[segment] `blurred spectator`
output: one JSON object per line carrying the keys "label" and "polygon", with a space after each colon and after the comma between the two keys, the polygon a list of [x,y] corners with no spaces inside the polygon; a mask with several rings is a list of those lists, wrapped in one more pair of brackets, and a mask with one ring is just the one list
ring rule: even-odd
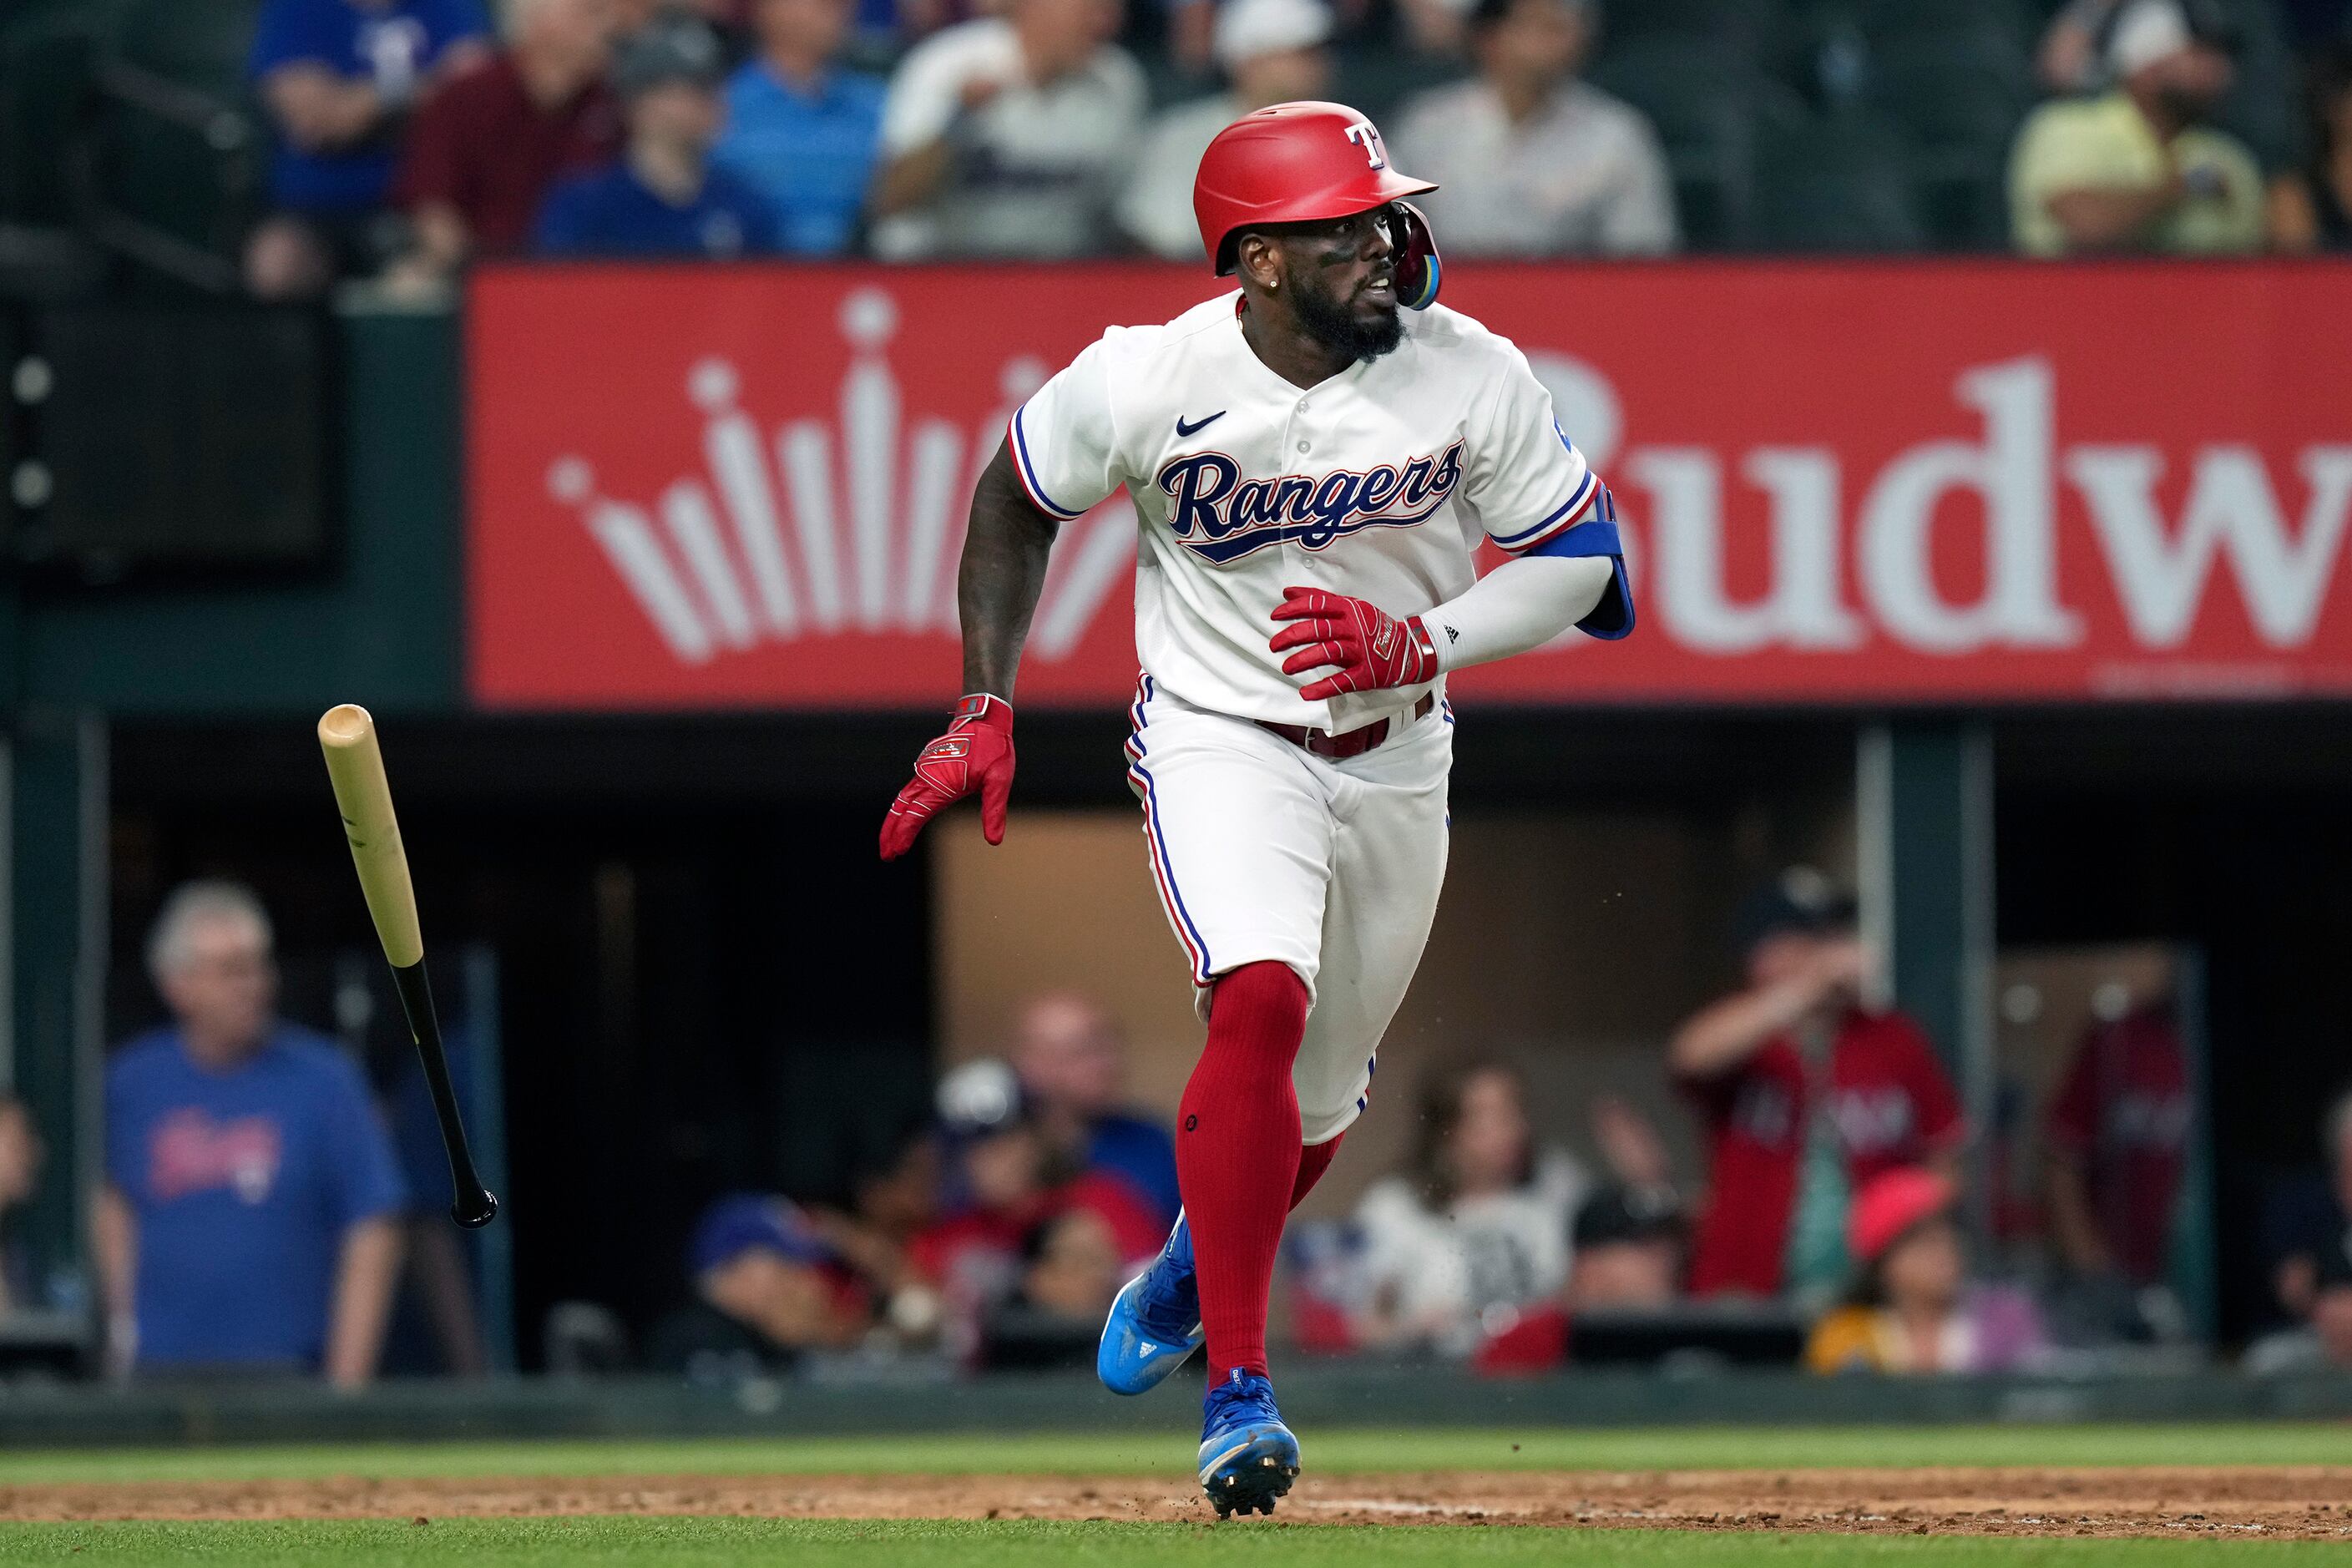
{"label": "blurred spectator", "polygon": [[2000,1287],[1969,1285],[1960,1233],[1951,1213],[1957,1192],[1948,1178],[1920,1167],[1886,1170],[1863,1186],[1852,1208],[1847,1246],[1861,1275],[1851,1300],[1817,1323],[1805,1350],[1805,1364],[1815,1373],[2002,1373],[2030,1369],[2046,1350],[2046,1339],[2031,1301],[2020,1292]]}
{"label": "blurred spectator", "polygon": [[2105,32],[2121,0],[2067,0],[2056,11],[2044,29],[2035,53],[2035,69],[2042,85],[2054,94],[2084,93],[2104,85],[2106,79],[2103,44]]}
{"label": "blurred spectator", "polygon": [[547,256],[729,258],[773,251],[779,243],[776,216],[763,195],[711,161],[710,152],[724,121],[726,107],[719,90],[724,71],[718,38],[705,23],[689,16],[669,13],[621,41],[614,60],[613,83],[623,100],[627,133],[622,160],[608,168],[572,175],[555,185],[540,213],[535,250]]}
{"label": "blurred spectator", "polygon": [[938,1330],[940,1312],[939,1293],[924,1279],[909,1257],[912,1242],[940,1219],[941,1165],[939,1140],[927,1129],[904,1142],[887,1163],[853,1174],[853,1208],[847,1213],[814,1206],[805,1211],[845,1265],[855,1271],[873,1298],[883,1304],[883,1316],[892,1331],[905,1342],[925,1342]]}
{"label": "blurred spectator", "polygon": [[34,1262],[11,1222],[35,1194],[47,1157],[46,1145],[26,1105],[13,1096],[0,1096],[0,1318],[13,1311],[40,1308],[47,1304],[47,1291],[35,1271]]}
{"label": "blurred spectator", "polygon": [[1355,1217],[1363,1236],[1364,1298],[1352,1329],[1360,1345],[1383,1347],[1430,1346],[1448,1355],[1466,1355],[1520,1310],[1556,1296],[1570,1276],[1570,1222],[1586,1184],[1582,1171],[1564,1151],[1538,1147],[1524,1108],[1524,1084],[1514,1069],[1482,1061],[1435,1075],[1426,1088],[1412,1171],[1379,1181],[1363,1195]]}
{"label": "blurred spectator", "polygon": [[984,1361],[997,1369],[1091,1365],[1106,1313],[1126,1275],[1125,1263],[1109,1224],[1095,1210],[1078,1206],[1051,1214],[1030,1227],[1023,1239],[1023,1268],[1017,1291],[990,1312],[984,1327]]}
{"label": "blurred spectator", "polygon": [[2271,188],[2269,226],[2275,248],[2291,253],[2352,250],[2352,40],[2348,40],[2326,57],[2313,73],[2309,154],[2305,167],[2280,174]]}
{"label": "blurred spectator", "polygon": [[950,1152],[949,1215],[913,1237],[907,1252],[915,1276],[940,1292],[945,1337],[951,1351],[966,1360],[978,1354],[986,1321],[1019,1295],[1036,1253],[1038,1229],[1071,1211],[1087,1210],[1107,1227],[1117,1258],[1129,1263],[1150,1256],[1164,1240],[1165,1226],[1127,1182],[1105,1174],[1074,1171],[1048,1140],[1015,1075],[1001,1061],[969,1062],[943,1079],[939,1094]]}
{"label": "blurred spectator", "polygon": [[2276,1304],[2286,1319],[2298,1322],[2310,1318],[2316,1298],[2316,1284],[2322,1266],[2352,1243],[2352,1093],[2344,1094],[2331,1106],[2323,1129],[2328,1169],[2325,1182],[2299,1183],[2273,1200],[2265,1226]]}
{"label": "blurred spectator", "polygon": [[754,13],[759,51],[735,73],[726,87],[728,124],[713,153],[714,162],[761,192],[778,214],[780,248],[806,256],[837,254],[849,250],[877,158],[885,84],[881,78],[843,68],[837,61],[853,14],[853,0],[759,0]]}
{"label": "blurred spectator", "polygon": [[1478,0],[1469,17],[1475,78],[1421,94],[1409,102],[1392,142],[1399,165],[1441,187],[1423,199],[1444,249],[1465,255],[1663,254],[1676,248],[1677,236],[1672,185],[1662,150],[1648,120],[1633,109],[1575,75],[1589,52],[1599,18],[1591,0]]}
{"label": "blurred spectator", "polygon": [[2301,1281],[2307,1321],[2297,1327],[2265,1336],[2248,1346],[2242,1369],[2259,1376],[2300,1374],[2326,1370],[2352,1371],[2352,1231],[2341,1231],[2323,1240],[2307,1258],[2311,1270]]}
{"label": "blurred spectator", "polygon": [[1918,1026],[1896,1013],[1867,1010],[1859,1001],[1869,957],[1852,931],[1853,908],[1817,870],[1795,867],[1745,901],[1736,938],[1747,970],[1746,988],[1701,1010],[1678,1028],[1669,1046],[1669,1068],[1703,1117],[1709,1150],[1708,1199],[1697,1224],[1690,1285],[1694,1294],[1793,1292],[1802,1304],[1825,1302],[1847,1279],[1846,1220],[1851,1192],[1892,1167],[1949,1160],[1964,1138],[1957,1097]]}
{"label": "blurred spectator", "polygon": [[924,41],[907,55],[891,80],[881,131],[887,162],[873,196],[876,251],[893,259],[935,255],[1075,257],[1103,249],[1109,234],[1109,210],[1139,133],[1147,95],[1143,75],[1132,58],[1112,43],[1121,18],[1120,0],[1009,0],[1004,15],[955,26]]}
{"label": "blurred spectator", "polygon": [[508,45],[500,53],[451,79],[416,114],[394,192],[414,220],[415,247],[396,268],[396,280],[412,285],[446,278],[472,256],[516,253],[528,240],[549,188],[564,174],[601,166],[616,157],[622,140],[621,112],[603,79],[617,21],[614,0],[509,0]]}
{"label": "blurred spectator", "polygon": [[1162,1226],[1172,1226],[1181,1204],[1172,1141],[1159,1119],[1121,1105],[1127,1045],[1115,1020],[1097,1002],[1075,993],[1055,992],[1031,1000],[1019,1018],[1012,1058],[1024,1099],[1040,1131],[1063,1166],[1123,1181],[1159,1215]]}
{"label": "blurred spectator", "polygon": [[2232,136],[2205,125],[2233,81],[2230,33],[2204,0],[2126,0],[2111,23],[2105,58],[2116,87],[2102,98],[2046,103],[2029,116],[2013,150],[2009,177],[2013,240],[2021,252],[2042,257],[2101,253],[2242,254],[2260,250],[2264,240],[2263,186],[2253,155]]}
{"label": "blurred spectator", "polygon": [[1615,1180],[1598,1189],[1577,1206],[1571,1230],[1572,1249],[1568,1282],[1554,1301],[1490,1313],[1472,1363],[1475,1371],[1485,1376],[1525,1375],[1555,1368],[1570,1354],[1576,1316],[1589,1312],[1621,1321],[1626,1316],[1663,1312],[1673,1307],[1678,1293],[1684,1254],[1683,1215],[1672,1186]]}
{"label": "blurred spectator", "polygon": [[1572,1229],[1572,1264],[1562,1302],[1570,1315],[1586,1310],[1626,1310],[1665,1307],[1676,1299],[1682,1275],[1685,1237],[1685,1215],[1672,1187],[1611,1183],[1593,1193],[1577,1210]]}
{"label": "blurred spectator", "polygon": [[2079,1279],[2114,1279],[2135,1288],[2157,1284],[2166,1279],[2170,1239],[2195,1121],[2188,1058],[2168,1004],[2156,1003],[2090,1025],[2064,1072],[2050,1106],[2046,1131],[2049,1217],[2053,1238],[2068,1270]]}
{"label": "blurred spectator", "polygon": [[329,1039],[274,1019],[275,972],[268,920],[253,894],[231,883],[192,882],[172,894],[149,939],[148,967],[175,1021],[124,1044],[109,1065],[106,1087],[106,1176],[93,1226],[115,1359],[141,1369],[320,1370],[337,1386],[358,1386],[373,1375],[400,1260],[399,1216],[407,1201],[392,1150],[360,1071]]}
{"label": "blurred spectator", "polygon": [[268,175],[271,212],[249,235],[244,258],[247,287],[264,299],[316,295],[340,276],[373,273],[395,252],[398,224],[383,208],[394,168],[395,133],[415,100],[440,79],[484,57],[489,29],[478,0],[269,0],[257,25],[247,67],[277,140]]}
{"label": "blurred spectator", "polygon": [[814,1225],[788,1198],[736,1193],[714,1202],[698,1223],[688,1253],[698,1301],[658,1324],[649,1344],[649,1360],[657,1370],[682,1372],[701,1381],[723,1380],[790,1364],[806,1351],[855,1344],[869,1321],[868,1299]]}
{"label": "blurred spectator", "polygon": [[[1228,0],[1215,14],[1214,58],[1229,78],[1226,91],[1167,109],[1153,121],[1117,210],[1119,226],[1135,242],[1170,260],[1199,263],[1204,258],[1192,201],[1195,175],[1202,154],[1217,132],[1244,114],[1277,102],[1320,99],[1327,95],[1332,68],[1327,46],[1334,22],[1324,0]],[[1212,10],[1204,0],[1195,0],[1196,9]]]}

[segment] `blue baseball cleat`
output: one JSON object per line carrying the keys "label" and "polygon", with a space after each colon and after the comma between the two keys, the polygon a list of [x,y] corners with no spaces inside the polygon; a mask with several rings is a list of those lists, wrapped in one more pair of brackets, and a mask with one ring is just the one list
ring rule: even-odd
{"label": "blue baseball cleat", "polygon": [[1300,1448],[1295,1436],[1281,1420],[1268,1379],[1236,1367],[1223,1383],[1209,1389],[1204,1401],[1203,1437],[1199,1453],[1199,1480],[1220,1519],[1255,1512],[1272,1516],[1276,1500],[1287,1493],[1300,1470]]}
{"label": "blue baseball cleat", "polygon": [[1097,1372],[1100,1381],[1114,1393],[1126,1395],[1143,1394],[1169,1377],[1203,1342],[1189,1226],[1181,1213],[1166,1244],[1151,1266],[1120,1289],[1110,1309],[1098,1346]]}

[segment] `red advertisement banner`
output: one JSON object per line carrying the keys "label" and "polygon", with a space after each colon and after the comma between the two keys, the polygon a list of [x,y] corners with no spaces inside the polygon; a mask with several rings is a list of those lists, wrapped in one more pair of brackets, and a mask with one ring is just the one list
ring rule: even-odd
{"label": "red advertisement banner", "polygon": [[[1456,677],[1456,696],[1524,702],[1891,702],[2227,699],[2352,694],[2352,265],[2045,266],[1989,262],[1895,264],[1719,262],[1637,268],[1465,264],[1448,268],[1445,300],[1517,341],[1620,502],[1641,628],[1622,644],[1577,639]],[[1181,268],[1111,264],[1080,268],[492,268],[477,276],[467,307],[469,688],[479,706],[507,710],[944,706],[959,686],[952,588],[967,499],[1014,405],[1109,323],[1164,321],[1214,291],[1213,280]],[[1020,678],[1024,704],[1111,705],[1131,691],[1135,514],[1120,495],[1064,529]]]}

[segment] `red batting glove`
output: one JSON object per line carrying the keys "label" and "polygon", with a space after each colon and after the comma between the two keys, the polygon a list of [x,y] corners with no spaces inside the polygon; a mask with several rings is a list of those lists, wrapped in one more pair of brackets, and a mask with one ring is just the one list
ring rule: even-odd
{"label": "red batting glove", "polygon": [[1440,670],[1434,646],[1419,616],[1400,621],[1364,600],[1320,590],[1293,585],[1271,616],[1276,621],[1292,623],[1278,630],[1268,646],[1276,654],[1296,648],[1281,668],[1293,676],[1322,667],[1334,667],[1334,672],[1303,688],[1301,696],[1311,702],[1344,693],[1409,686],[1434,679]]}
{"label": "red batting glove", "polygon": [[901,790],[892,804],[880,833],[880,856],[886,862],[905,854],[929,818],[950,803],[977,792],[981,796],[983,836],[991,846],[1003,842],[1015,761],[1012,734],[1013,710],[1005,701],[983,692],[962,697],[948,731],[924,747],[916,760],[914,779]]}

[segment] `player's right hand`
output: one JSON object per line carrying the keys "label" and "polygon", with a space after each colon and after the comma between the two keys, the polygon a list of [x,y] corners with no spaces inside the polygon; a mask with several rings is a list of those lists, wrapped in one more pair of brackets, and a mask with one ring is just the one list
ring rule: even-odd
{"label": "player's right hand", "polygon": [[1002,700],[983,692],[962,697],[948,731],[924,747],[916,760],[914,779],[901,790],[889,809],[880,833],[879,848],[883,860],[895,859],[910,848],[924,825],[943,807],[974,792],[980,794],[983,836],[992,847],[1003,841],[1015,763],[1012,708]]}

